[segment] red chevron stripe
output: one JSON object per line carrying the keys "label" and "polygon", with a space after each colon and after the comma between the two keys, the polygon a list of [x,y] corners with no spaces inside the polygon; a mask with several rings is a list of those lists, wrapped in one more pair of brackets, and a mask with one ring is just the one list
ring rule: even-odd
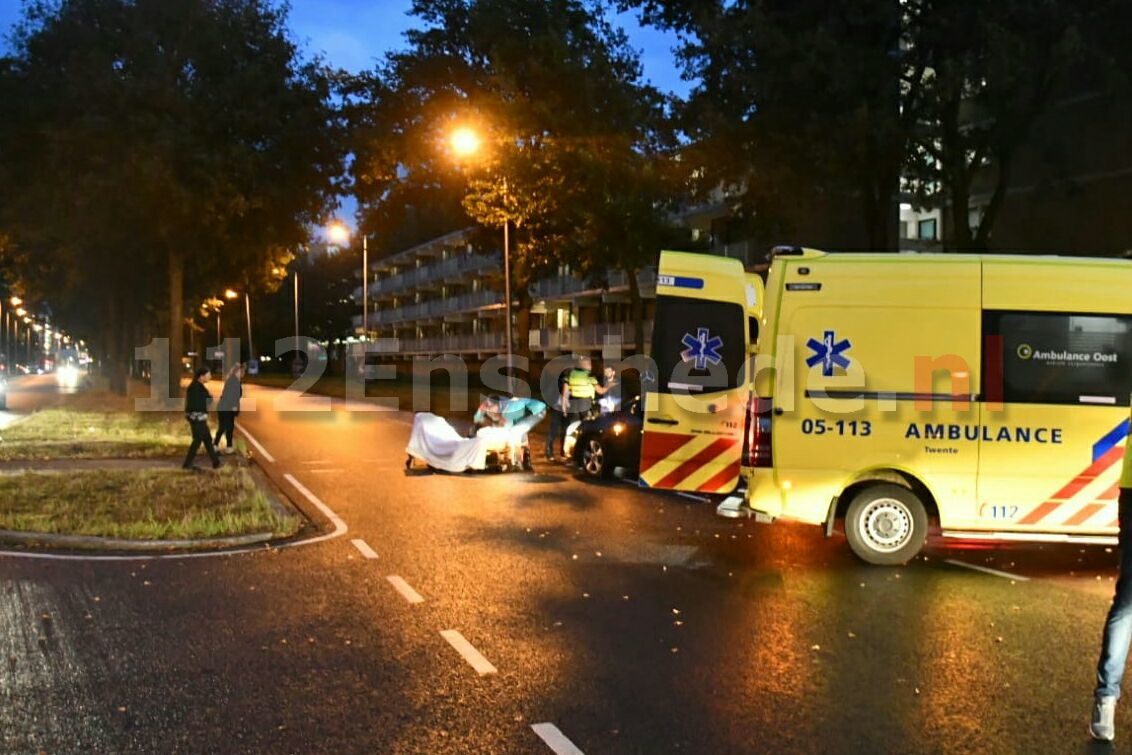
{"label": "red chevron stripe", "polygon": [[739,443],[736,439],[728,438],[719,438],[694,456],[683,463],[654,486],[660,488],[671,488],[676,486],[703,466]]}
{"label": "red chevron stripe", "polygon": [[723,486],[732,482],[737,482],[738,476],[740,472],[740,463],[736,462],[729,465],[698,488],[702,492],[729,492],[735,488],[730,488],[726,491],[722,491]]}
{"label": "red chevron stripe", "polygon": [[1018,524],[1023,525],[1036,524],[1062,505],[1060,502],[1046,501],[1033,509],[1029,514],[1018,521]]}
{"label": "red chevron stripe", "polygon": [[1099,501],[1104,501],[1117,500],[1118,498],[1120,486],[1119,482],[1115,483],[1095,499]]}
{"label": "red chevron stripe", "polygon": [[1097,476],[1122,459],[1124,450],[1122,446],[1115,446],[1094,462],[1056,493],[1049,498],[1050,501],[1061,500],[1068,500],[1078,493],[1087,485],[1094,481]]}
{"label": "red chevron stripe", "polygon": [[1097,503],[1091,503],[1082,507],[1078,512],[1063,523],[1063,526],[1074,526],[1082,524],[1090,518],[1101,509],[1105,508],[1105,504]]}
{"label": "red chevron stripe", "polygon": [[653,433],[645,432],[642,439],[641,466],[640,473],[642,474],[659,462],[665,460],[675,452],[692,440],[695,436],[677,433]]}

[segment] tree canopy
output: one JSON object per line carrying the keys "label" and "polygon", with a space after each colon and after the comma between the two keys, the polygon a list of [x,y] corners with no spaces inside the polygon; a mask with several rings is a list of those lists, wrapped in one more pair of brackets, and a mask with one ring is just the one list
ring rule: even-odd
{"label": "tree canopy", "polygon": [[[0,153],[4,154],[0,222],[14,240],[8,258],[17,262],[29,288],[70,303],[102,331],[105,353],[121,365],[133,357],[129,349],[160,333],[170,338],[170,390],[176,396],[184,318],[201,299],[234,284],[254,289],[275,285],[271,270],[289,260],[290,250],[307,239],[309,224],[319,221],[330,202],[341,167],[342,139],[331,100],[332,77],[316,62],[303,62],[285,30],[285,9],[262,0],[65,0],[31,3],[15,38],[16,52],[0,73]],[[126,323],[140,323],[147,333],[126,331]]]}
{"label": "tree canopy", "polygon": [[[642,81],[640,65],[624,34],[605,18],[602,4],[577,0],[417,0],[412,9],[424,26],[407,33],[408,49],[392,53],[353,93],[351,108],[355,157],[352,172],[361,207],[363,227],[382,236],[395,234],[397,226],[428,207],[437,209],[433,219],[454,225],[429,229],[432,236],[473,221],[499,229],[507,222],[513,231],[511,253],[513,287],[522,306],[531,280],[563,263],[585,272],[621,263],[636,268],[644,264],[636,245],[608,243],[612,216],[617,216],[621,237],[663,223],[663,201],[673,194],[654,188],[664,172],[654,168],[672,142],[665,135],[665,99]],[[457,126],[474,128],[483,140],[481,153],[460,159],[448,147],[448,137]]]}

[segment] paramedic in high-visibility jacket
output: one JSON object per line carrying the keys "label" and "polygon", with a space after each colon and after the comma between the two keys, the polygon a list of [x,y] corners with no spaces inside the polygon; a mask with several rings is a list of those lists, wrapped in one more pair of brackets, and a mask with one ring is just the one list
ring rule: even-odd
{"label": "paramedic in high-visibility jacket", "polygon": [[1120,695],[1120,687],[1132,637],[1132,452],[1127,439],[1119,488],[1118,506],[1119,512],[1119,572],[1112,604],[1105,622],[1101,652],[1097,667],[1097,679],[1090,728],[1093,738],[1104,741],[1113,741],[1115,734],[1115,704]]}

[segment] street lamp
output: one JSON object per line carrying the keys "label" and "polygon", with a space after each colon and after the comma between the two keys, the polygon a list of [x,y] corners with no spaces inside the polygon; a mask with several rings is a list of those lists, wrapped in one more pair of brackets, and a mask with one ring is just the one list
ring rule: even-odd
{"label": "street lamp", "polygon": [[[251,348],[251,327],[250,304],[247,292],[245,290],[246,315],[249,339],[249,359],[252,355]],[[239,298],[239,293],[230,287],[224,290],[224,297],[229,300],[234,300]]]}
{"label": "street lamp", "polygon": [[[363,248],[362,275],[363,323],[363,340],[368,339],[368,278],[369,274],[368,265],[368,237],[364,232],[362,236]],[[332,242],[343,244],[349,240],[350,233],[345,224],[339,221],[334,221],[328,228],[328,236]]]}
{"label": "street lamp", "polygon": [[[5,315],[4,330],[7,349],[6,353],[7,367],[9,373],[13,374],[15,353],[13,347],[13,341],[16,341],[16,337],[18,333],[18,322],[14,313],[16,308],[19,308],[23,301],[19,296],[13,296],[8,300],[12,308]],[[10,321],[12,325],[12,332],[8,333],[8,322]]]}
{"label": "street lamp", "polygon": [[[505,360],[508,390],[513,393],[511,366],[513,348],[512,341],[512,313],[509,238],[509,217],[504,213],[503,227],[504,304],[505,328]],[[459,127],[453,131],[450,137],[450,145],[456,155],[462,157],[474,155],[482,148],[482,139],[476,131],[468,127]],[[505,207],[508,194],[507,176],[503,175],[502,180],[503,197]]]}

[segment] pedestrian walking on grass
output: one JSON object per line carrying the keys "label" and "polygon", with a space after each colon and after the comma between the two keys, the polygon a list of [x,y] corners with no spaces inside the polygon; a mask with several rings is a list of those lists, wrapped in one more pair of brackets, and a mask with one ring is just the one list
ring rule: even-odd
{"label": "pedestrian walking on grass", "polygon": [[208,367],[200,367],[195,371],[193,380],[186,391],[185,408],[186,418],[190,425],[192,438],[187,455],[182,465],[184,469],[194,469],[193,462],[198,448],[203,444],[211,460],[213,469],[220,468],[220,460],[212,441],[212,437],[208,424],[208,412],[212,398],[206,386],[212,375]]}
{"label": "pedestrian walking on grass", "polygon": [[1089,732],[1096,740],[1113,741],[1115,734],[1115,706],[1120,694],[1120,687],[1132,638],[1132,448],[1126,447],[1119,486],[1118,503],[1119,533],[1118,537],[1119,569],[1113,600],[1104,625],[1101,651],[1096,673],[1097,680]]}
{"label": "pedestrian walking on grass", "polygon": [[212,443],[219,450],[221,438],[225,438],[226,442],[225,453],[234,453],[233,440],[236,418],[239,413],[242,390],[241,380],[244,373],[243,365],[237,364],[230,368],[225,379],[222,391],[217,406],[218,428]]}

